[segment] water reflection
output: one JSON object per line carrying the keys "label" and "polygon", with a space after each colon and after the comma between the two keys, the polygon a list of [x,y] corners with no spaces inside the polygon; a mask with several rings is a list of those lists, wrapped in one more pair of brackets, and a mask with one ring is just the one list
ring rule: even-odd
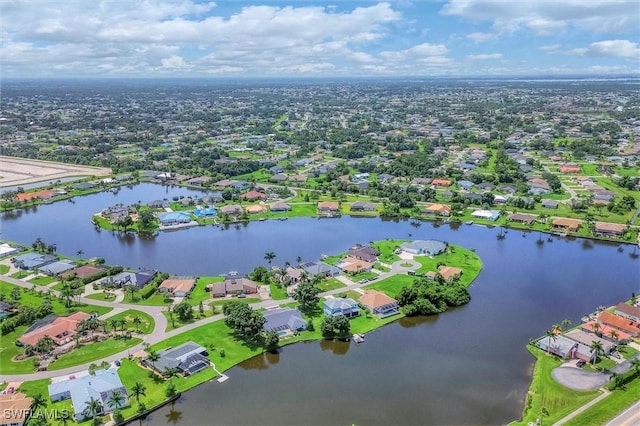
{"label": "water reflection", "polygon": [[319,342],[320,348],[324,351],[331,351],[335,355],[345,355],[349,351],[351,343],[350,341],[329,340],[323,339]]}

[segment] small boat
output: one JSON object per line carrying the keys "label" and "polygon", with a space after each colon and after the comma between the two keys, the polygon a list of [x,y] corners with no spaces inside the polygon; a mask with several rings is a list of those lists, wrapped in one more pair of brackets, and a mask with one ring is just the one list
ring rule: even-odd
{"label": "small boat", "polygon": [[265,220],[264,216],[263,218],[260,218],[259,221],[265,221]]}
{"label": "small boat", "polygon": [[280,217],[279,220],[284,221],[284,220],[288,220],[288,217]]}
{"label": "small boat", "polygon": [[364,342],[364,335],[360,334],[355,334],[352,336],[352,340],[356,343],[360,343]]}
{"label": "small boat", "polygon": [[467,225],[473,225],[473,221],[468,221],[464,223]]}

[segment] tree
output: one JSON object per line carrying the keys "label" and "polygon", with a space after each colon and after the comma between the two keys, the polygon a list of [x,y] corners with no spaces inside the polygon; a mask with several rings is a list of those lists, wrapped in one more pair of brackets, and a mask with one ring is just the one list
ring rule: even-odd
{"label": "tree", "polygon": [[297,265],[299,266],[301,263],[303,259],[302,258],[299,254],[296,258]]}
{"label": "tree", "polygon": [[271,331],[266,334],[265,339],[265,346],[268,351],[274,351],[278,348],[279,344],[279,337],[278,333],[274,331]]}
{"label": "tree", "polygon": [[173,307],[173,312],[178,315],[178,318],[183,322],[191,320],[193,317],[193,310],[191,305],[185,300],[184,300]]}
{"label": "tree", "polygon": [[156,370],[155,366],[155,362],[159,360],[160,359],[160,355],[155,351],[151,349],[147,349],[147,359],[151,364],[154,371]]}
{"label": "tree", "polygon": [[138,316],[134,316],[134,319],[133,317],[132,321],[136,329],[136,333],[137,331],[139,334],[139,328],[142,323],[142,321],[140,317]]}
{"label": "tree", "polygon": [[46,407],[47,405],[47,401],[45,397],[40,393],[33,397],[33,399],[30,405],[30,410],[31,416],[35,416],[41,409]]}
{"label": "tree", "polygon": [[604,352],[603,346],[601,342],[599,341],[593,341],[590,347],[594,353],[594,357],[592,363],[594,366],[598,359]]}
{"label": "tree", "polygon": [[567,319],[565,319],[561,321],[561,325],[563,330],[565,331],[568,330],[569,326],[572,324],[571,320]]}
{"label": "tree", "polygon": [[609,332],[609,336],[615,343],[618,339],[619,335],[616,331],[617,330],[612,330]]}
{"label": "tree", "polygon": [[81,257],[84,254],[83,249],[82,251],[81,249],[77,251],[76,254],[77,257]]}
{"label": "tree", "polygon": [[140,397],[146,397],[146,386],[143,384],[139,382],[135,382],[131,390],[131,396],[133,396],[136,400],[138,405],[140,405]]}
{"label": "tree", "polygon": [[138,290],[136,286],[132,285],[126,285],[124,289],[129,295],[130,299],[131,302],[135,302],[135,294]]}
{"label": "tree", "polygon": [[227,325],[231,327],[238,336],[244,339],[255,342],[261,340],[263,326],[266,321],[262,313],[254,310],[245,303],[235,302],[228,302],[223,307],[223,312],[226,316],[225,321]]}
{"label": "tree", "polygon": [[35,348],[38,353],[47,353],[51,351],[55,345],[55,343],[51,337],[49,336],[45,336],[39,340],[36,345]]}
{"label": "tree", "polygon": [[309,312],[313,310],[317,305],[319,301],[318,293],[319,295],[320,291],[317,285],[312,282],[303,282],[298,285],[295,291],[293,297],[299,304],[300,302],[300,307],[303,312]]}
{"label": "tree", "polygon": [[264,258],[268,263],[270,269],[271,265],[272,261],[276,258],[276,254],[273,252],[267,252],[264,257]]}
{"label": "tree", "polygon": [[334,316],[326,316],[323,320],[321,327],[321,333],[325,339],[331,339],[336,338],[344,340],[348,339],[351,335],[350,330],[350,324],[348,319],[343,315],[339,314]]}
{"label": "tree", "polygon": [[556,340],[557,338],[555,330],[553,328],[549,330],[548,329],[545,333],[546,338],[547,336],[547,353],[550,354],[551,344],[551,342]]}
{"label": "tree", "polygon": [[636,374],[640,374],[640,358],[634,358],[630,361],[630,365],[634,368]]}
{"label": "tree", "polygon": [[542,407],[540,413],[540,426],[541,424],[542,426],[544,417],[548,417],[550,414],[546,407]]}
{"label": "tree", "polygon": [[107,404],[108,406],[113,408],[118,409],[123,405],[125,401],[125,397],[120,391],[116,390],[114,390],[109,396],[107,400]]}
{"label": "tree", "polygon": [[98,414],[102,412],[103,411],[103,407],[100,401],[92,397],[91,396],[88,402],[86,403],[84,411],[85,415],[89,415],[90,416],[95,420]]}

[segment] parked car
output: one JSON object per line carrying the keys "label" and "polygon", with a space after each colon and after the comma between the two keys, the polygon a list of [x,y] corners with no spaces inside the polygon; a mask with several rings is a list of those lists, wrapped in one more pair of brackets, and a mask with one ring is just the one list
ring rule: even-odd
{"label": "parked car", "polygon": [[7,394],[13,394],[15,390],[13,386],[9,387],[7,390]]}
{"label": "parked car", "polygon": [[576,364],[576,367],[581,368],[587,363],[583,360],[579,360]]}

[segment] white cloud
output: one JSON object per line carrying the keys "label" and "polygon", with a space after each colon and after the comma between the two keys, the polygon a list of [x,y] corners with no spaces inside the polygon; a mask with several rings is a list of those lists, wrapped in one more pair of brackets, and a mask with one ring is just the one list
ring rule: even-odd
{"label": "white cloud", "polygon": [[570,53],[582,56],[601,57],[616,57],[640,59],[640,46],[636,43],[626,40],[607,40],[591,43],[588,47],[572,49],[569,53]]}
{"label": "white cloud", "polygon": [[497,34],[492,33],[474,32],[467,35],[466,34],[466,38],[479,43],[482,42],[486,42],[494,40],[497,38]]}
{"label": "white cloud", "polygon": [[500,53],[493,53],[491,54],[483,54],[469,55],[467,56],[467,60],[474,61],[491,60],[495,60],[500,59],[504,56]]}
{"label": "white cloud", "polygon": [[168,69],[185,69],[190,67],[181,56],[177,55],[173,55],[169,57],[162,59],[161,62],[162,67]]}
{"label": "white cloud", "polygon": [[588,31],[602,33],[618,33],[628,31],[636,32],[640,24],[640,3],[636,0],[538,0],[528,1],[506,0],[448,0],[439,13],[448,16],[456,16],[474,22],[491,22],[495,33],[501,34],[510,33],[522,28],[527,28],[539,35],[548,35],[557,34],[569,26]]}

